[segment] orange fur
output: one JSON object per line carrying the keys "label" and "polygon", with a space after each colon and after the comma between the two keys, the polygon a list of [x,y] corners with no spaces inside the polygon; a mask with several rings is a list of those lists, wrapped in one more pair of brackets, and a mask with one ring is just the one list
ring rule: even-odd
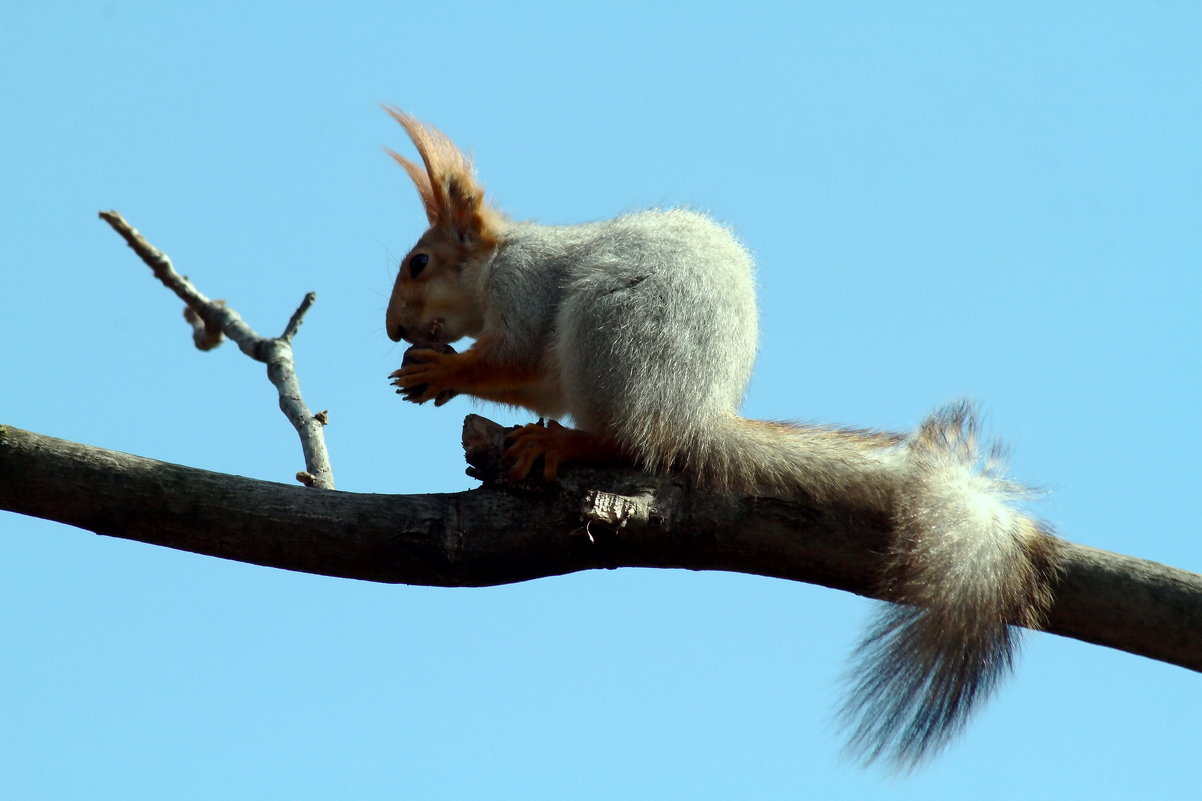
{"label": "orange fur", "polygon": [[385,111],[404,128],[422,159],[424,170],[412,161],[391,150],[386,152],[405,169],[417,188],[432,228],[445,226],[454,229],[463,243],[487,248],[495,246],[502,218],[499,212],[485,202],[483,188],[476,179],[470,158],[456,147],[451,140],[435,127],[424,123],[394,107],[385,106]]}
{"label": "orange fur", "polygon": [[501,364],[490,356],[489,340],[485,338],[478,341],[469,349],[461,353],[442,354],[432,351],[422,352],[422,361],[405,367],[391,374],[394,385],[400,388],[408,388],[425,384],[427,388],[417,402],[434,399],[442,392],[450,390],[466,393],[479,398],[514,405],[525,405],[524,391],[541,378],[541,372],[536,368],[523,369],[509,363]]}

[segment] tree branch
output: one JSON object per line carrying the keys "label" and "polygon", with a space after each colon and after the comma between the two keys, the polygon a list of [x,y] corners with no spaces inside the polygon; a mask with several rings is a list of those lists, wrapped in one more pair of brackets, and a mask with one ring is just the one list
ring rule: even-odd
{"label": "tree branch", "polygon": [[221,344],[224,334],[236,343],[244,354],[268,365],[268,378],[277,389],[280,407],[299,435],[306,468],[295,477],[306,486],[334,489],[333,473],[324,439],[323,428],[328,419],[328,411],[312,414],[304,402],[294,364],[291,342],[298,330],[305,314],[315,301],[315,293],[308,293],[287,324],[282,336],[273,338],[260,336],[224,301],[210,299],[195,288],[188,279],[175,271],[169,257],[152,245],[116,211],[102,211],[98,215],[109,224],[151,269],[155,276],[186,304],[184,317],[192,325],[194,343],[199,350],[210,350]]}
{"label": "tree branch", "polygon": [[[888,523],[840,507],[694,492],[676,480],[627,470],[568,470],[553,486],[486,486],[455,494],[385,495],[312,490],[188,468],[47,437],[9,427],[0,427],[0,509],[62,522],[101,534],[277,568],[375,581],[440,586],[487,586],[596,568],[648,567],[735,571],[814,583],[871,596],[889,536]],[[1045,630],[1202,671],[1202,576],[1151,562],[1061,542],[1062,574]],[[500,427],[473,416],[465,428],[465,441],[475,473],[488,479],[499,460]]]}

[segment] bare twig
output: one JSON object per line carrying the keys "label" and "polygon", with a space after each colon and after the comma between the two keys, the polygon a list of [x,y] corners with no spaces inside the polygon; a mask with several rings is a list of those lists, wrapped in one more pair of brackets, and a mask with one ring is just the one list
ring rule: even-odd
{"label": "bare twig", "polygon": [[293,314],[280,338],[290,342],[294,337],[298,331],[305,315],[316,299],[316,293],[308,292],[297,309]]}
{"label": "bare twig", "polygon": [[290,319],[282,335],[274,338],[260,336],[224,301],[210,299],[196,289],[188,279],[175,271],[169,258],[149,242],[114,210],[98,213],[127,243],[151,269],[156,277],[186,304],[185,317],[192,326],[194,343],[201,351],[215,348],[221,343],[223,334],[235,342],[243,353],[268,365],[268,377],[278,391],[280,407],[300,436],[306,469],[297,474],[297,480],[309,487],[334,489],[334,479],[324,439],[323,427],[328,420],[328,412],[312,414],[304,402],[294,364],[291,342],[298,331],[304,315],[316,299],[315,293],[308,293]]}

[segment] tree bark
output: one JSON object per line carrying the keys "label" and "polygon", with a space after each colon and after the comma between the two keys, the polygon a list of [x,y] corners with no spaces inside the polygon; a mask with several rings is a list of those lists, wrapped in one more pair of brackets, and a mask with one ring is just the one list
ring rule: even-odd
{"label": "tree bark", "polygon": [[[647,567],[734,571],[814,583],[872,597],[883,555],[890,540],[888,521],[836,506],[698,493],[671,477],[656,477],[629,470],[568,470],[556,484],[504,486],[494,482],[501,428],[473,415],[465,429],[465,446],[475,474],[488,480],[483,487],[458,493],[419,495],[360,494],[285,485],[195,469],[65,441],[9,427],[0,427],[0,509],[60,522],[102,534],[270,567],[373,581],[441,586],[490,586],[596,568]],[[1044,630],[1202,671],[1202,575],[1061,541],[1061,575]]]}

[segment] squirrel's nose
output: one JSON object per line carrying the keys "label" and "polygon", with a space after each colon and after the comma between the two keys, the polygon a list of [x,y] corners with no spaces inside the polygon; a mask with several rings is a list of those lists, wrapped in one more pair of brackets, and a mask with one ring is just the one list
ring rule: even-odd
{"label": "squirrel's nose", "polygon": [[406,329],[400,324],[386,326],[387,334],[392,341],[397,342],[401,341],[405,337]]}

